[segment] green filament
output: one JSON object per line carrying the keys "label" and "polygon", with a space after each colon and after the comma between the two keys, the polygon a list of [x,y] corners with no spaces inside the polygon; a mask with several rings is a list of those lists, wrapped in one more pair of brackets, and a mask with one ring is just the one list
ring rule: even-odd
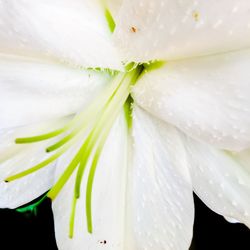
{"label": "green filament", "polygon": [[[69,223],[69,237],[73,239],[77,202],[81,194],[81,187],[84,174],[88,171],[86,186],[85,201],[85,206],[87,229],[89,233],[93,233],[92,204],[92,198],[94,179],[98,164],[104,147],[113,125],[123,107],[128,128],[132,126],[131,106],[133,101],[130,95],[130,89],[142,74],[162,66],[163,62],[157,62],[145,64],[140,64],[132,62],[125,65],[125,73],[120,73],[117,71],[109,69],[95,68],[89,69],[91,70],[108,72],[114,79],[105,87],[101,93],[84,111],[77,114],[74,118],[59,129],[35,136],[18,138],[14,141],[18,144],[25,144],[39,142],[51,139],[60,136],[57,141],[46,147],[46,153],[56,152],[45,160],[26,170],[6,178],[5,181],[8,182],[19,179],[35,172],[45,167],[56,160],[81,138],[84,138],[80,147],[57,181],[46,195],[40,200],[34,204],[17,210],[21,212],[30,211],[36,211],[36,207],[47,197],[54,201],[74,172],[76,171],[75,184],[72,202],[72,206]],[[103,3],[104,14],[109,28],[112,33],[114,32],[116,25],[114,20],[110,12],[106,6],[105,1],[101,0]]]}
{"label": "green filament", "polygon": [[68,135],[64,137],[64,138],[60,140],[56,143],[46,148],[46,152],[48,152],[48,153],[56,150],[61,147],[67,143],[72,139],[75,138],[75,137],[79,132],[84,131],[85,131],[86,126],[85,128],[85,126],[78,128]]}
{"label": "green filament", "polygon": [[70,140],[77,134],[85,129],[90,125],[94,118],[96,118],[98,112],[100,112],[104,103],[107,103],[112,97],[122,81],[124,77],[123,75],[119,75],[119,76],[115,78],[108,88],[106,88],[102,95],[98,97],[96,102],[92,103],[92,105],[84,112],[80,115],[79,116],[79,121],[81,116],[82,118],[80,122],[81,122],[81,126],[73,130],[74,131],[53,145],[47,148],[45,152],[51,152],[57,149],[66,143]]}
{"label": "green filament", "polygon": [[[83,174],[87,163],[93,148],[95,144],[92,142],[94,142],[96,138],[94,133],[92,130],[92,132],[88,137],[84,144],[83,149],[85,149],[86,150],[82,152],[82,159],[80,160],[80,164],[78,170],[80,172],[81,177]],[[80,190],[81,179],[79,182],[76,177],[75,185],[75,194],[73,195],[72,208],[70,220],[70,224],[69,235],[73,237],[75,212],[76,204],[77,200],[80,196],[80,192],[78,190]],[[55,190],[48,194],[48,197],[55,199],[60,190],[63,186],[64,185],[61,185]],[[69,177],[66,172],[66,174],[62,177],[65,182],[65,184]],[[68,173],[70,173],[70,176],[73,172],[74,171]],[[79,174],[79,172],[78,174],[77,172],[77,177]],[[78,192],[76,192],[77,189]]]}
{"label": "green filament", "polygon": [[140,64],[133,62],[129,62],[131,63],[127,63],[125,66],[125,70],[128,72],[130,72],[136,69],[139,65]]}
{"label": "green filament", "polygon": [[[110,97],[116,90],[118,88],[124,77],[124,74],[121,74],[116,77],[113,80],[102,92],[91,105],[85,110],[76,116],[63,127],[54,131],[39,135],[30,137],[18,138],[15,141],[16,144],[22,144],[38,142],[45,140],[47,140],[57,136],[65,132],[76,125],[84,122],[84,120],[89,122],[97,112],[101,110],[104,104],[108,101]],[[48,149],[48,152],[50,152],[50,149]],[[53,146],[51,151],[53,151]]]}
{"label": "green filament", "polygon": [[[134,79],[135,76],[137,76],[137,70],[133,71],[135,72],[128,73],[126,79],[122,82],[121,86],[111,100],[111,103],[108,105],[98,123],[97,127],[93,131],[96,135],[100,135],[104,130],[105,132],[105,125],[107,129],[108,128],[107,134],[111,128],[112,125],[116,118],[119,113],[119,112],[126,100],[129,94],[130,89],[129,88]],[[81,178],[83,178],[79,175],[81,174],[77,175],[77,179],[76,183],[81,183]],[[78,191],[76,191],[77,195],[80,191],[79,184],[78,185]]]}
{"label": "green filament", "polygon": [[119,112],[129,95],[129,86],[134,83],[140,74],[142,69],[143,68],[139,68],[126,78],[126,82],[123,82],[123,85],[128,87],[128,92],[124,91],[122,96],[116,95],[118,103],[114,102],[118,107],[114,113],[113,112],[113,117],[110,119],[110,123],[106,126],[106,131],[104,131],[103,136],[97,149],[94,157],[93,160],[90,170],[87,183],[86,198],[86,210],[87,224],[87,228],[89,233],[92,233],[93,229],[92,228],[92,193],[94,178],[98,161],[102,151],[104,145],[110,130],[112,127],[113,123],[117,117],[119,113]]}
{"label": "green filament", "polygon": [[[115,119],[119,113],[120,109],[117,110],[119,111],[115,113],[109,123],[109,124],[106,125],[106,129],[102,132],[102,136],[93,158],[92,165],[91,165],[87,183],[86,196],[86,210],[87,224],[87,228],[89,233],[92,233],[92,208],[91,210],[92,205],[91,203],[92,193],[93,183],[96,169],[102,150],[105,144],[107,138],[112,127],[113,123]],[[76,197],[80,197],[80,180],[79,183],[76,187],[75,194],[76,192]]]}
{"label": "green filament", "polygon": [[105,9],[105,17],[108,24],[108,26],[112,34],[114,32],[116,25],[114,20],[109,10],[107,9]]}
{"label": "green filament", "polygon": [[162,67],[166,64],[166,62],[157,60],[153,61],[151,61],[147,63],[144,63],[143,66],[145,70],[143,71],[147,72],[158,69]]}
{"label": "green filament", "polygon": [[56,130],[48,133],[35,136],[31,137],[19,138],[18,137],[15,141],[16,144],[22,144],[38,142],[45,140],[47,140],[59,135],[67,130],[67,128],[63,128]]}
{"label": "green filament", "polygon": [[77,199],[75,196],[73,196],[72,207],[70,218],[69,227],[70,228],[69,233],[69,238],[73,238],[74,232],[75,213],[76,209]]}
{"label": "green filament", "polygon": [[129,130],[130,128],[131,130],[132,124],[132,106],[133,100],[131,96],[129,95],[125,103],[124,104],[124,111],[127,124]]}
{"label": "green filament", "polygon": [[[87,161],[94,146],[99,134],[93,131],[92,131],[78,152],[72,161],[57,182],[49,192],[47,196],[53,200],[57,197],[57,196],[76,168],[80,162],[80,158]],[[124,79],[124,74],[122,74],[122,77],[118,76],[119,81]],[[113,97],[113,92],[112,95],[108,100]]]}
{"label": "green filament", "polygon": [[111,13],[108,8],[106,1],[107,0],[100,0],[100,4],[102,5],[104,11],[104,15],[106,19],[110,32],[113,33],[115,29],[116,25],[113,17]]}
{"label": "green filament", "polygon": [[35,172],[43,168],[51,163],[61,156],[68,148],[69,146],[66,147],[59,151],[47,159],[41,162],[33,167],[21,172],[14,175],[10,176],[5,179],[5,182],[8,182],[16,180],[22,178]]}
{"label": "green filament", "polygon": [[71,134],[67,136],[62,139],[56,143],[46,148],[46,152],[49,153],[56,150],[72,139],[72,138],[75,136]]}
{"label": "green filament", "polygon": [[[136,71],[129,73],[125,79],[122,83],[120,88],[117,91],[112,97],[97,125],[90,134],[90,138],[93,137],[96,145],[96,135],[99,135],[99,142],[95,153],[91,165],[87,183],[86,196],[86,206],[87,228],[89,233],[92,233],[92,207],[91,203],[93,183],[96,169],[98,162],[100,156],[106,140],[112,126],[128,96],[129,96],[130,86],[137,78],[141,71],[134,70]],[[85,170],[88,159],[92,150],[92,148],[88,152],[86,149],[86,155],[84,155],[78,170],[75,183],[75,199],[73,200],[70,227],[70,232],[73,232],[74,219],[75,215],[75,204],[77,200],[80,196],[80,190],[83,174]]]}
{"label": "green filament", "polygon": [[[108,103],[106,108],[104,108],[104,112],[97,124],[97,125],[93,130],[91,133],[90,137],[93,137],[94,141],[97,141],[99,136],[106,125],[106,123],[112,123],[113,120],[109,118],[112,117],[112,113],[114,113],[114,110],[119,109],[119,103],[123,103],[121,104],[122,106],[126,99],[129,94],[129,89],[130,81],[126,80],[124,80],[121,85],[119,89],[117,91],[110,99],[110,103]],[[78,189],[77,193],[79,193],[80,188],[80,184],[82,176],[80,175],[80,171],[79,171],[76,178],[76,184],[77,182]]]}
{"label": "green filament", "polygon": [[86,141],[82,146],[73,159],[59,179],[49,192],[48,191],[47,197],[51,199],[52,200],[54,200],[57,196],[72,174],[76,168],[79,164],[81,158],[86,148],[88,141]]}
{"label": "green filament", "polygon": [[[16,143],[29,143],[43,141],[57,136],[69,131],[64,137],[46,148],[46,152],[56,151],[52,156],[29,169],[6,178],[6,182],[15,180],[31,174],[48,165],[54,161],[64,153],[82,137],[85,137],[83,143],[71,161],[57,181],[45,196],[53,200],[56,198],[76,169],[77,169],[74,192],[72,203],[72,207],[69,224],[69,237],[72,238],[74,233],[75,216],[77,201],[80,197],[81,183],[87,166],[90,161],[90,157],[92,157],[86,184],[86,201],[85,199],[86,211],[87,229],[90,234],[93,230],[92,221],[92,193],[95,174],[100,157],[107,138],[114,123],[123,107],[128,126],[131,127],[131,107],[132,99],[129,95],[131,86],[135,83],[145,67],[138,66],[127,73],[121,73],[115,76],[112,81],[102,92],[89,107],[77,115],[62,128],[54,131],[36,136],[16,139]],[[86,134],[88,130],[90,134]]]}
{"label": "green filament", "polygon": [[87,183],[86,198],[86,211],[87,225],[87,229],[89,233],[91,233],[93,232],[92,225],[92,195],[93,183],[97,165],[103,148],[105,142],[105,138],[104,140],[100,145],[97,150],[93,159],[93,161],[90,170]]}

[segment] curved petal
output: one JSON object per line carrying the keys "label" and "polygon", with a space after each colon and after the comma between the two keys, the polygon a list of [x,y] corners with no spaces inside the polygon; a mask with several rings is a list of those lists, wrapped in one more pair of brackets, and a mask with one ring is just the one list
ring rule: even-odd
{"label": "curved petal", "polygon": [[1,56],[0,58],[0,128],[17,126],[55,118],[77,112],[91,101],[103,87],[109,78],[105,73],[97,73],[84,70],[74,69],[60,65],[53,64],[43,61],[37,61],[21,57]]}
{"label": "curved petal", "polygon": [[155,59],[162,60],[170,60],[198,56],[207,55],[250,47],[250,23],[249,18],[250,2],[243,0],[219,0],[202,1],[192,0],[142,0],[124,0],[117,19],[118,20],[115,35],[116,43],[123,51],[124,58],[129,61],[143,62]]}
{"label": "curved petal", "polygon": [[131,186],[130,194],[132,219],[131,223],[132,227],[132,235],[135,241],[135,249],[153,249],[157,250],[164,249],[170,249],[183,250],[188,249],[192,238],[192,231],[194,212],[192,192],[192,188],[187,168],[185,151],[180,138],[176,130],[172,127],[167,125],[146,113],[136,106],[134,112],[133,135],[134,141],[133,164],[130,170]]}
{"label": "curved petal", "polygon": [[[7,183],[3,181],[8,177],[14,175],[34,166],[49,157],[44,152],[45,143],[26,146],[18,145],[14,145],[14,137],[20,132],[26,130],[22,128],[16,129],[5,129],[0,131],[0,198],[0,208],[15,208],[25,204],[33,200],[51,188],[53,181],[55,167],[55,163],[51,163],[46,167],[34,173],[19,179]],[[30,127],[25,129],[30,132]]]}
{"label": "curved petal", "polygon": [[192,174],[192,179],[195,193],[203,200],[208,207],[227,218],[231,218],[235,220],[243,223],[250,228],[250,172],[243,166],[230,154],[224,151],[218,150],[206,144],[198,142],[189,138],[186,141],[186,147],[189,155],[190,165],[190,170]]}
{"label": "curved petal", "polygon": [[223,54],[215,56],[179,61],[168,63],[162,68],[146,73],[139,81],[133,91],[133,95],[137,103],[155,115],[162,119],[175,125],[190,136],[210,143],[218,147],[231,150],[240,150],[250,147],[250,68],[250,50],[245,51]]}
{"label": "curved petal", "polygon": [[68,0],[56,0],[52,1],[48,0],[36,2],[32,0],[21,0],[19,1],[11,0],[9,1],[2,1],[0,7],[0,52],[7,52],[16,54],[27,55],[38,57],[46,57],[75,65],[86,67],[97,67],[117,69],[121,68],[120,60],[117,56],[116,51],[112,43],[111,35],[106,21],[104,11],[98,1],[85,1],[77,0],[73,2]]}
{"label": "curved petal", "polygon": [[[93,186],[92,197],[93,233],[89,234],[87,231],[85,208],[85,196],[88,171],[86,170],[81,189],[81,196],[77,203],[75,221],[74,237],[70,240],[69,235],[69,225],[71,210],[71,203],[74,193],[75,175],[71,177],[67,184],[63,188],[56,199],[52,204],[54,216],[56,238],[58,247],[62,250],[89,249],[99,249],[122,250],[124,249],[125,199],[125,193],[127,157],[127,130],[123,116],[120,117],[114,126],[103,149],[102,155],[98,164]],[[59,160],[56,175],[59,176],[71,160],[76,152],[76,149],[65,155]]]}

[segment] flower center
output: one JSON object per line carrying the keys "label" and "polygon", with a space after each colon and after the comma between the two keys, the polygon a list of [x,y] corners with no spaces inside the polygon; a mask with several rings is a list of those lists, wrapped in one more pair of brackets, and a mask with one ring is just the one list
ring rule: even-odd
{"label": "flower center", "polygon": [[[59,129],[35,136],[22,138],[17,138],[15,142],[19,144],[35,143],[51,139],[60,136],[56,143],[49,146],[45,149],[46,153],[51,154],[47,159],[32,167],[24,171],[8,177],[5,179],[5,183],[19,179],[35,172],[47,166],[61,156],[84,137],[83,143],[69,164],[61,175],[58,180],[42,199],[28,207],[17,209],[21,212],[29,210],[36,210],[36,208],[45,198],[49,198],[53,201],[58,195],[76,169],[76,175],[69,229],[69,237],[73,238],[76,205],[81,193],[80,193],[83,176],[88,165],[90,164],[90,168],[88,168],[88,174],[86,190],[86,206],[87,228],[89,233],[92,233],[92,214],[91,205],[92,189],[97,165],[107,138],[114,123],[121,111],[123,107],[128,127],[131,127],[131,105],[132,99],[130,95],[131,86],[135,84],[138,79],[142,74],[162,66],[164,62],[156,61],[140,65],[133,63],[127,64],[125,73],[119,72],[114,73],[113,79],[110,83],[98,97],[82,112],[74,116],[74,118],[65,125]],[[109,29],[112,33],[115,28],[115,22],[109,10],[105,7],[105,15]],[[114,71],[106,69],[109,73]],[[100,68],[96,68],[93,70],[100,70]]]}
{"label": "flower center", "polygon": [[88,174],[86,190],[86,212],[88,233],[92,233],[92,223],[91,202],[93,182],[98,162],[103,148],[110,131],[123,107],[125,111],[128,126],[130,126],[130,111],[129,99],[131,86],[135,83],[145,67],[141,65],[134,68],[128,72],[124,73],[116,73],[111,82],[106,87],[102,93],[82,112],[74,116],[74,118],[61,128],[47,133],[31,137],[17,138],[15,142],[18,144],[22,144],[39,142],[60,136],[57,142],[49,146],[45,149],[46,153],[51,154],[47,159],[32,167],[24,171],[11,176],[7,177],[5,181],[10,182],[28,175],[45,167],[61,156],[84,137],[83,143],[76,154],[71,161],[58,180],[48,192],[46,196],[53,201],[58,195],[75,170],[76,174],[75,184],[70,221],[69,236],[73,237],[76,204],[81,194],[80,194],[82,179],[87,165],[90,164],[90,168],[88,168]]}

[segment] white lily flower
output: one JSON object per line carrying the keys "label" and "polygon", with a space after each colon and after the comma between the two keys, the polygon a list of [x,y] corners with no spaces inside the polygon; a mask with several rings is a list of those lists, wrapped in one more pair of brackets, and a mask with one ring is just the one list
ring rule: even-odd
{"label": "white lily flower", "polygon": [[[0,0],[0,154],[0,178],[0,207],[17,208],[50,189],[46,196],[52,199],[56,238],[59,249],[113,249],[117,250],[150,249],[188,249],[191,241],[194,212],[192,190],[212,209],[225,217],[234,219],[250,227],[250,70],[250,2],[243,0],[153,0],[109,0],[104,2],[84,0],[56,0],[52,1],[16,0]],[[128,71],[123,65],[134,61],[134,67]]]}

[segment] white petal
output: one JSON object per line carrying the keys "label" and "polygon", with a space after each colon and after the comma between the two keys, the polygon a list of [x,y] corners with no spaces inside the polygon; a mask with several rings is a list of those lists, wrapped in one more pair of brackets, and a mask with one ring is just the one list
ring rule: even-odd
{"label": "white petal", "polygon": [[115,33],[117,45],[123,49],[125,59],[138,62],[143,62],[154,59],[169,60],[212,54],[250,47],[250,21],[249,16],[250,6],[250,2],[245,0],[219,0],[221,1],[213,0],[208,1],[198,0],[132,0],[124,0],[121,10],[118,16],[117,28]]}
{"label": "white petal", "polygon": [[249,173],[250,175],[250,149],[248,149],[238,152],[230,152],[232,156],[240,165],[246,169]]}
{"label": "white petal", "polygon": [[86,1],[77,0],[73,2],[66,0],[55,0],[53,1],[47,0],[36,2],[32,0],[22,0],[18,1],[12,0],[0,2],[0,52],[8,52],[17,54],[28,55],[43,57],[49,57],[56,60],[65,61],[73,65],[79,65],[85,67],[97,67],[119,69],[121,68],[120,61],[117,56],[116,51],[112,43],[111,35],[105,18],[104,11],[98,1]]}
{"label": "white petal", "polygon": [[55,118],[78,112],[92,100],[107,82],[108,78],[106,74],[86,71],[87,70],[74,69],[60,65],[53,64],[42,61],[37,61],[18,57],[2,56],[0,58],[0,128],[17,126]]}
{"label": "white petal", "polygon": [[[85,210],[85,200],[86,178],[88,174],[87,169],[83,179],[80,199],[78,201],[76,210],[74,235],[73,239],[69,239],[69,221],[71,210],[71,203],[74,192],[75,175],[73,176],[65,186],[56,199],[52,204],[54,213],[55,229],[57,244],[60,250],[92,249],[93,250],[97,249],[120,250],[124,250],[124,227],[125,219],[124,215],[125,205],[125,189],[127,158],[127,131],[124,119],[120,118],[114,126],[105,145],[104,150],[100,159],[94,181],[92,196],[93,234],[89,234],[87,230]],[[66,167],[76,152],[68,153],[58,162],[57,177],[62,171],[61,167]]]}
{"label": "white petal", "polygon": [[175,125],[190,136],[210,143],[221,148],[233,150],[241,150],[250,146],[250,50],[237,52],[208,57],[203,57],[195,59],[179,61],[168,63],[163,67],[145,74],[134,88],[134,97],[137,103],[155,115],[162,119]]}
{"label": "white petal", "polygon": [[133,131],[134,143],[134,160],[130,175],[132,181],[130,191],[132,204],[131,208],[133,237],[135,241],[135,249],[151,249],[158,250],[167,249],[184,250],[188,249],[191,241],[194,212],[193,204],[192,189],[187,168],[185,151],[180,138],[176,130],[172,127],[165,124],[159,120],[150,116],[140,109],[136,107],[134,113],[134,127]]}
{"label": "white petal", "polygon": [[224,217],[228,222],[233,223],[239,223],[239,221],[233,218],[229,217]]}
{"label": "white petal", "polygon": [[[50,164],[44,168],[34,173],[19,179],[6,183],[3,181],[8,177],[21,172],[32,167],[50,156],[45,154],[45,143],[33,144],[28,146],[18,145],[14,145],[14,137],[25,130],[22,127],[17,129],[8,129],[0,130],[0,178],[0,207],[3,208],[7,207],[10,208],[15,208],[27,203],[36,198],[51,188],[54,180],[53,179],[55,167],[55,163]],[[26,128],[26,133],[30,130],[32,128]],[[1,162],[4,158],[5,161]]]}
{"label": "white petal", "polygon": [[232,155],[224,151],[218,150],[206,144],[200,143],[191,139],[187,139],[186,146],[190,159],[190,168],[192,175],[192,179],[195,193],[205,202],[205,204],[216,212],[226,217],[232,218],[245,224],[250,228],[250,175],[246,168],[241,165],[237,160],[232,157]]}

